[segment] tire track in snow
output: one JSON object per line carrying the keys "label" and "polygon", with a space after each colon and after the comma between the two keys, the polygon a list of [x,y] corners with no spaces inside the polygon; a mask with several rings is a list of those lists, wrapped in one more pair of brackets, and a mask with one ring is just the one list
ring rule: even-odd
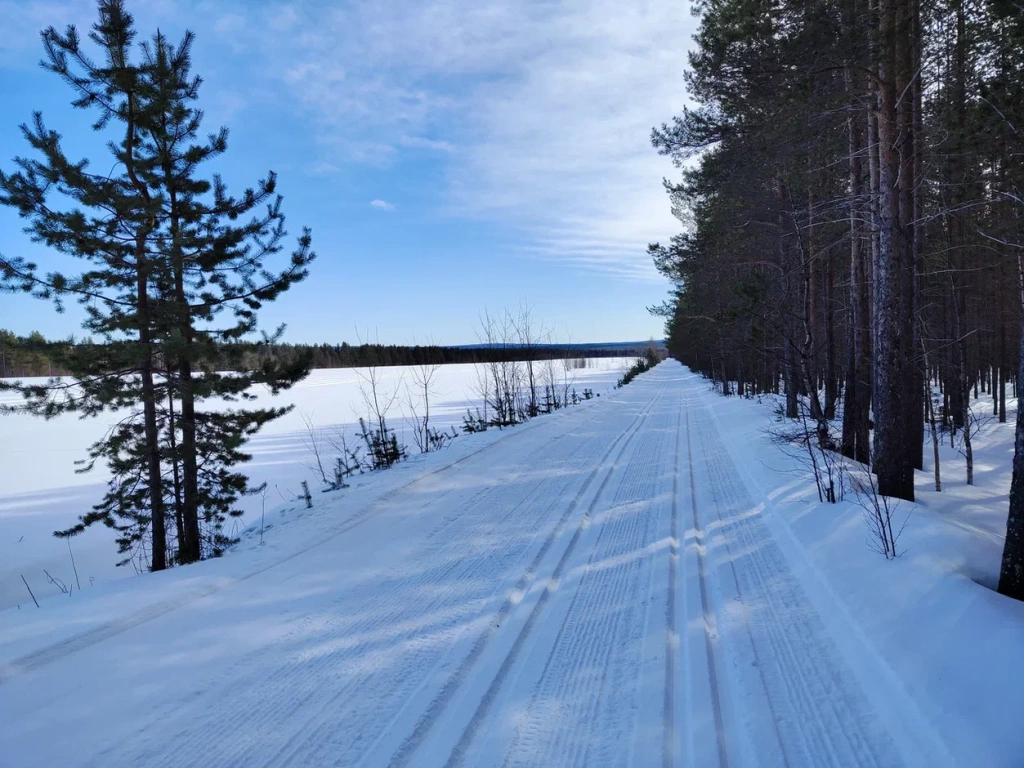
{"label": "tire track in snow", "polygon": [[675,454],[673,469],[668,584],[668,595],[666,615],[665,682],[663,705],[663,731],[662,762],[663,768],[672,768],[676,760],[678,750],[675,724],[676,716],[675,700],[676,696],[676,661],[680,648],[680,635],[676,612],[676,604],[678,597],[677,584],[680,560],[679,505],[680,488],[679,481],[681,459],[682,419],[682,405],[677,416]]}
{"label": "tire track in snow", "polygon": [[[808,600],[744,486],[704,405],[692,409],[693,422],[700,439],[707,485],[711,491],[717,519],[715,576],[724,601],[713,607],[737,625],[722,644],[732,664],[726,670],[731,683],[748,696],[747,705],[740,714],[752,752],[764,764],[832,766],[893,766],[901,764],[895,746]],[[749,706],[750,701],[761,697],[761,688],[768,707]],[[771,741],[778,743],[778,751],[770,749]]]}
{"label": "tire track in snow", "polygon": [[[552,518],[566,490],[566,476],[590,468],[599,452],[608,452],[599,436],[564,434],[578,444],[569,451],[555,439],[546,442],[530,462],[563,469],[538,483],[493,485],[464,504],[466,509],[486,509],[485,518],[475,520],[472,532],[450,528],[463,517],[454,515],[448,531],[442,530],[420,554],[417,563],[435,563],[407,577],[397,574],[392,584],[375,584],[344,606],[354,621],[330,620],[315,629],[314,643],[343,638],[347,644],[327,649],[320,658],[299,657],[292,663],[269,662],[270,674],[256,681],[250,679],[252,669],[264,667],[251,657],[237,663],[209,687],[234,713],[210,713],[202,696],[188,702],[189,711],[161,712],[149,737],[137,744],[129,763],[178,764],[191,753],[205,765],[258,764],[286,765],[295,760],[307,765],[352,764],[372,743],[389,715],[415,696],[419,686],[436,674],[449,649],[465,646],[472,634],[486,630],[487,604],[506,581],[494,577],[514,567],[536,542],[536,531]],[[245,729],[265,736],[267,729],[279,729],[291,737],[259,756],[245,749],[253,743],[239,738],[241,753],[226,753],[209,745],[218,741],[213,734],[237,726],[237,712],[245,712]],[[374,643],[386,636],[389,649],[400,656],[399,668],[382,670],[384,658],[370,659],[370,669],[363,669]],[[489,550],[467,558],[463,541],[470,536],[499,535]],[[470,583],[470,592],[441,591],[420,601],[415,596],[434,587]],[[424,641],[425,626],[416,619],[447,614],[448,624],[428,628],[434,636]],[[178,750],[161,762],[161,745],[169,741],[194,744],[196,749]],[[309,646],[308,621],[291,633]],[[286,649],[278,642],[258,654],[264,660]],[[101,757],[107,763],[122,751],[117,747]],[[622,419],[624,415],[612,409],[605,418]],[[389,603],[377,611],[381,597],[390,595]],[[168,719],[174,726],[159,726]]]}
{"label": "tire track in snow", "polygon": [[[663,384],[658,392],[647,404],[628,429],[617,436],[588,477],[586,482],[559,521],[557,528],[550,536],[513,594],[519,596],[524,595],[530,583],[537,583],[538,570],[551,546],[561,534],[572,515],[601,471],[605,470],[605,475],[580,525],[584,525],[621,456],[642,426],[654,403],[666,388]],[[431,730],[435,728],[447,705],[463,683],[501,625],[521,600],[509,599],[502,608],[491,634],[481,640],[464,662],[456,674],[448,681],[440,695],[432,702],[411,736],[395,754],[389,764],[394,765],[406,765]],[[558,566],[564,562],[566,555],[575,545],[580,529],[579,525],[554,571],[548,579],[548,584],[557,579]],[[616,458],[609,466],[606,462],[622,441],[622,445]],[[538,605],[542,604],[550,590],[546,586],[538,601]]]}
{"label": "tire track in snow", "polygon": [[[706,536],[698,506],[694,459],[690,419],[690,404],[686,401],[686,433],[693,525],[696,541],[697,567],[708,669],[708,689],[712,708],[718,755],[720,768],[728,768],[729,764],[719,684],[720,676],[719,672],[720,662],[717,658],[715,647],[717,639],[717,625],[715,617],[709,606],[707,577]],[[690,734],[691,740],[695,736]]]}
{"label": "tire track in snow", "polygon": [[[850,613],[848,608],[831,586],[786,522],[779,518],[770,499],[764,499],[761,517],[771,531],[804,592],[825,624],[828,632],[881,719],[885,722],[890,736],[894,737],[906,765],[934,767],[953,765],[953,760],[941,734],[924,716],[915,701],[909,697],[902,683]],[[722,442],[750,494],[759,498],[759,485],[742,461],[734,454],[730,443]],[[709,413],[720,434],[722,427],[714,410],[710,408]]]}
{"label": "tire track in snow", "polygon": [[[404,642],[415,642],[416,636],[438,631],[438,624],[417,623],[407,615],[402,598],[410,600],[409,593],[422,593],[433,586],[475,574],[458,558],[443,554],[438,558],[439,549],[460,539],[461,535],[444,535],[458,520],[454,518],[448,520],[432,537],[434,543],[422,551],[440,560],[438,566],[424,568],[417,576],[413,568],[345,594],[336,601],[340,607],[320,611],[305,618],[284,638],[229,667],[209,687],[219,698],[246,699],[242,708],[249,709],[250,722],[258,729],[284,716],[296,717],[302,707],[314,705],[318,691],[316,685],[306,684],[310,676],[324,676],[329,684],[331,670],[337,666],[351,663],[375,643],[382,642],[392,646]],[[485,525],[501,518],[525,498],[521,493],[512,493],[504,504],[483,506],[491,515],[480,523]],[[319,659],[306,657],[299,646],[328,644],[337,638],[345,638],[347,643]],[[450,595],[436,594],[420,606],[422,615],[443,610]],[[267,667],[273,673],[258,682],[248,679],[246,669]],[[197,712],[189,716],[202,731],[205,702],[196,704]],[[259,689],[288,691],[288,697],[258,696]],[[183,718],[182,712],[162,713],[156,720]],[[480,493],[464,503],[466,507],[480,504],[482,500]],[[267,658],[274,655],[295,656],[282,663]],[[448,615],[449,623],[464,618],[466,614]],[[334,612],[356,617],[347,622]],[[156,734],[153,741],[158,744],[167,734]],[[224,722],[223,727],[230,730],[232,723]]]}
{"label": "tire track in snow", "polygon": [[[190,700],[199,698],[203,694],[217,687],[219,681],[226,680],[230,682],[232,677],[236,676],[239,671],[255,664],[254,660],[267,653],[267,649],[261,649],[253,652],[238,660],[220,672],[215,680],[203,681],[199,689],[193,692]],[[284,637],[278,639],[275,643],[275,647],[279,646],[291,639],[308,631],[310,626],[315,624],[326,612],[321,610],[304,618]],[[156,723],[167,718],[181,707],[180,703],[173,703],[157,708],[157,713],[152,716],[151,722]],[[424,502],[419,511],[423,513],[430,507],[438,504],[445,499],[452,493],[452,488],[432,496]],[[420,480],[426,479],[426,476],[420,476],[410,483],[403,484],[400,488],[393,489],[383,496],[377,498],[372,504],[380,504],[382,499],[396,496]],[[463,502],[467,507],[482,494],[492,489],[511,478],[502,478],[480,490],[473,499]],[[450,515],[442,523],[428,538],[444,531],[446,527],[454,523],[454,518]],[[572,435],[572,430],[555,436],[550,442],[554,442]],[[306,553],[314,547],[309,547],[291,555],[286,559],[292,559],[300,554]],[[347,594],[341,596],[332,603],[336,604],[352,598]],[[581,426],[586,426],[601,414],[595,414]],[[512,476],[511,480],[522,474],[521,470]],[[271,568],[262,568],[259,573],[265,572]],[[447,465],[443,469],[448,469],[453,465]],[[438,470],[429,474],[439,474]],[[483,452],[476,451],[473,455]],[[277,560],[275,564],[282,562]]]}
{"label": "tire track in snow", "polygon": [[[506,686],[516,686],[518,664],[530,656],[524,653],[532,641],[540,616],[545,615],[545,628],[558,619],[544,613],[551,596],[559,597],[558,586],[571,575],[570,566],[580,542],[590,529],[598,528],[598,539],[593,544],[579,581],[597,580],[598,589],[582,589],[578,581],[544,670],[553,669],[565,655],[605,662],[596,681],[598,686],[609,690],[609,701],[629,685],[621,679],[628,666],[623,664],[609,670],[608,655],[617,644],[585,624],[595,616],[599,625],[612,628],[612,636],[635,649],[641,640],[646,621],[624,622],[621,610],[602,623],[608,603],[635,607],[635,614],[649,614],[653,554],[644,548],[644,542],[650,545],[652,522],[649,515],[642,525],[635,508],[650,497],[651,480],[659,474],[659,459],[672,452],[663,450],[664,436],[644,429],[624,469],[618,470],[635,434],[622,446],[554,571],[550,580],[497,669],[452,751],[447,766],[459,765],[466,761],[493,714]],[[620,513],[614,519],[592,525],[601,500],[612,478],[622,474],[612,508]],[[586,711],[608,723],[620,719],[622,712],[615,705],[597,703]],[[636,591],[644,581],[636,572],[647,568],[647,600],[636,600]],[[648,403],[645,414],[650,414],[665,389],[665,383]],[[541,764],[556,765],[570,764],[563,753]],[[606,531],[615,528],[608,547],[602,549],[598,546]],[[561,679],[560,684],[571,687],[579,679]],[[542,677],[542,683],[558,686],[559,680]],[[586,715],[581,715],[571,723],[581,728]],[[582,739],[576,738],[567,747],[580,747]],[[635,712],[635,707],[629,704],[624,710]],[[619,546],[615,548],[616,533]]]}
{"label": "tire track in snow", "polygon": [[[602,523],[592,552],[526,710],[525,719],[506,755],[505,765],[625,765],[635,725],[633,695],[640,661],[638,645],[645,627],[642,592],[649,592],[653,566],[653,554],[645,551],[656,539],[655,519],[641,513],[653,481],[659,475],[657,459],[664,454],[660,442],[652,439],[639,444],[611,507]],[[626,562],[604,569],[601,562],[630,557]]]}

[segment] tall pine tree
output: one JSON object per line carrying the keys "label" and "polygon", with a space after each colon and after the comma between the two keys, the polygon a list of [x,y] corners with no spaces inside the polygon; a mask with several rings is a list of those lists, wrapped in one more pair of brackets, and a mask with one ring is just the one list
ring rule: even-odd
{"label": "tall pine tree", "polygon": [[252,399],[251,388],[260,383],[276,394],[308,373],[308,356],[281,365],[270,361],[246,367],[252,357],[230,351],[258,333],[256,312],[304,277],[314,256],[306,230],[283,270],[271,271],[267,261],[281,251],[286,232],[273,173],[239,198],[229,196],[220,178],[197,178],[200,164],[226,151],[226,129],[203,142],[197,138],[203,115],[195,106],[201,81],[190,74],[191,33],[175,47],[160,32],[139,47],[137,62],[132,61],[135,28],[122,0],[101,0],[98,21],[89,37],[104,55],[101,64],[86,56],[74,26],[61,35],[53,27],[44,31],[45,65],[76,90],[75,106],[99,113],[93,129],[105,133],[116,125],[119,140],[108,144],[117,164],[109,177],[91,173],[87,161],[72,162],[38,113],[23,132],[40,159],[17,158],[18,172],[0,175],[0,202],[17,208],[34,240],[87,262],[75,276],[45,271],[21,259],[0,257],[0,278],[7,290],[23,290],[54,301],[60,310],[68,297],[80,301],[88,312],[84,327],[100,344],[64,346],[57,364],[72,377],[40,386],[3,385],[25,395],[24,409],[49,417],[72,411],[88,418],[106,410],[125,413],[105,437],[92,446],[83,472],[102,460],[113,474],[106,497],[63,536],[100,521],[118,531],[119,551],[157,571],[174,561],[188,562],[219,553],[229,541],[222,526],[249,485],[235,465],[247,459],[245,440],[286,409],[196,408],[204,400],[236,402]]}

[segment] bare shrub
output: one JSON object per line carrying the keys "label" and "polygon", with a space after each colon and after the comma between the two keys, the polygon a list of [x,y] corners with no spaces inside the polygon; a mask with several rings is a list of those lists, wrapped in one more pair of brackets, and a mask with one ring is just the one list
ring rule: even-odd
{"label": "bare shrub", "polygon": [[315,424],[313,412],[303,411],[299,413],[305,426],[305,432],[303,436],[303,445],[310,454],[304,464],[314,475],[318,476],[323,484],[329,484],[325,463],[328,446],[323,430]]}
{"label": "bare shrub", "polygon": [[517,315],[511,318],[516,337],[525,357],[525,385],[527,394],[526,413],[527,418],[532,418],[539,414],[538,381],[536,361],[536,347],[545,334],[544,328],[536,323],[531,309],[528,303],[522,303]]}
{"label": "bare shrub", "polygon": [[463,419],[463,431],[468,434],[485,432],[489,426],[485,416],[481,414],[480,408],[474,413],[467,409],[466,415]]}
{"label": "bare shrub", "polygon": [[812,472],[815,480],[819,502],[837,503],[845,498],[845,483],[844,458],[835,451],[836,445],[830,424],[826,421],[809,419],[809,405],[801,398],[798,402],[798,419],[789,421],[780,410],[777,425],[770,428],[768,434],[773,443]]}
{"label": "bare shrub", "polygon": [[363,461],[360,455],[361,448],[358,444],[352,447],[348,445],[347,437],[343,428],[339,427],[327,438],[334,460],[333,466],[334,474],[334,481],[332,491],[347,487],[345,481],[354,474],[363,472]]}
{"label": "bare shrub", "polygon": [[907,551],[898,549],[900,538],[910,518],[909,510],[901,521],[895,522],[900,505],[899,501],[879,494],[875,475],[868,467],[863,467],[855,475],[851,470],[851,485],[864,512],[863,517],[868,530],[868,545],[871,550],[883,555],[887,559],[894,559]]}
{"label": "bare shrub", "polygon": [[387,469],[407,456],[405,446],[399,443],[396,433],[387,425],[387,418],[398,399],[402,384],[402,376],[392,385],[385,384],[383,368],[375,361],[363,369],[355,369],[361,381],[359,387],[364,406],[368,413],[368,417],[359,419],[360,429],[359,437],[363,440],[367,452],[366,457],[371,469]]}
{"label": "bare shrub", "polygon": [[528,417],[528,403],[524,400],[523,387],[527,371],[523,364],[510,359],[510,347],[516,343],[516,319],[507,309],[501,315],[492,315],[486,308],[481,315],[478,336],[487,349],[492,352],[501,350],[501,354],[493,355],[485,367],[489,380],[486,387],[487,402],[494,414],[490,421],[492,425],[501,427],[514,425]]}
{"label": "bare shrub", "polygon": [[440,431],[430,425],[430,406],[432,398],[440,393],[436,392],[435,381],[441,364],[425,364],[413,367],[411,374],[413,385],[406,388],[406,405],[411,415],[408,420],[410,425],[414,443],[422,454],[448,446],[459,434],[454,431]]}

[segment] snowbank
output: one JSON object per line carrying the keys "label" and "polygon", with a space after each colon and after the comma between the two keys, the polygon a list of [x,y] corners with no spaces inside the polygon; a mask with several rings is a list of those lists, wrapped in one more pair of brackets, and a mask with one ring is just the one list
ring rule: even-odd
{"label": "snowbank", "polygon": [[712,398],[712,408],[754,498],[764,499],[766,518],[819,611],[833,623],[833,636],[861,636],[875,655],[860,660],[861,684],[883,690],[896,712],[899,696],[911,697],[925,716],[912,736],[924,743],[931,737],[940,737],[960,765],[1017,766],[1024,764],[1024,730],[1020,726],[1020,713],[1024,711],[1024,604],[995,593],[1005,530],[1013,449],[1014,413],[1001,425],[992,416],[992,400],[983,396],[972,408],[983,424],[974,440],[975,486],[967,486],[964,457],[945,442],[940,453],[943,492],[935,492],[931,448],[925,451],[925,471],[916,473],[916,504],[901,503],[896,512],[898,521],[910,515],[899,543],[905,554],[892,562],[871,551],[864,512],[851,492],[841,504],[819,504],[812,476],[807,469],[772,443],[767,433],[776,421],[776,399]]}

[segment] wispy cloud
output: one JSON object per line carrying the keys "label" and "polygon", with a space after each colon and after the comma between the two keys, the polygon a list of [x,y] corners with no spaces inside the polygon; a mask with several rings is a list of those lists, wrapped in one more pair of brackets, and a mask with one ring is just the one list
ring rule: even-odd
{"label": "wispy cloud", "polygon": [[456,148],[454,144],[448,141],[430,138],[422,136],[402,136],[399,140],[399,144],[403,147],[426,149],[438,152],[449,153],[455,152]]}
{"label": "wispy cloud", "polygon": [[[0,17],[4,22],[4,35],[0,36],[0,67],[13,70],[34,69],[44,54],[39,34],[50,25],[62,33],[70,25],[75,25],[89,55],[99,55],[98,51],[87,38],[98,18],[96,0],[0,0]],[[220,51],[227,45],[236,54],[242,54],[244,47],[238,43],[231,45],[233,39],[248,28],[242,5],[234,6],[225,1],[225,11],[194,0],[130,0],[126,6],[136,22],[137,41],[147,40],[159,28],[172,36],[188,28],[200,32],[206,40],[215,40]],[[236,103],[243,101],[242,93],[237,89],[231,93],[217,93],[218,102],[229,98]],[[207,68],[212,60],[221,60],[223,56],[211,56],[200,46],[197,57]]]}
{"label": "wispy cloud", "polygon": [[671,0],[629,3],[618,0],[488,0],[437,0],[428,5],[401,0],[394,3],[329,10],[320,5],[313,24],[313,5],[291,16],[297,47],[277,55],[293,58],[285,76],[296,98],[309,112],[328,149],[357,160],[388,164],[410,148],[434,148],[448,152],[448,211],[457,215],[500,219],[525,233],[534,256],[569,260],[586,268],[643,279],[656,277],[645,251],[648,241],[665,238],[677,230],[660,179],[672,169],[649,147],[649,129],[678,111],[686,101],[682,77],[694,21],[684,4]]}
{"label": "wispy cloud", "polygon": [[[68,25],[75,25],[84,39],[97,19],[97,8],[95,0],[0,0],[0,17],[4,23],[4,33],[0,38],[0,66],[19,68],[34,67],[43,54],[39,36],[42,29],[52,26],[62,33]],[[132,0],[127,5],[145,39],[156,24],[177,26],[180,21],[194,25],[198,18],[212,26],[223,26],[227,17],[200,7],[190,8],[179,0]]]}
{"label": "wispy cloud", "polygon": [[[649,147],[649,129],[679,111],[686,101],[682,75],[695,24],[687,3],[671,0],[397,0],[386,3],[338,3],[333,0],[270,0],[258,5],[245,0],[222,0],[214,12],[204,2],[178,0],[173,9],[201,34],[199,44],[221,43],[225,53],[251,58],[259,50],[263,69],[252,73],[253,89],[269,90],[276,107],[301,113],[315,133],[315,155],[308,161],[322,170],[360,163],[387,168],[408,154],[428,152],[445,164],[445,211],[451,215],[498,220],[521,234],[532,257],[567,260],[584,268],[637,279],[658,279],[646,255],[646,244],[678,231],[660,180],[673,169]],[[36,32],[48,11],[86,5],[77,0],[41,0],[37,3],[0,0],[0,14]],[[170,0],[137,0],[140,21],[170,13]],[[387,211],[385,200],[370,204]]]}
{"label": "wispy cloud", "polygon": [[370,206],[377,209],[385,211],[391,211],[395,210],[395,205],[389,202],[385,201],[381,199],[375,199],[370,202]]}
{"label": "wispy cloud", "polygon": [[90,4],[66,0],[39,0],[35,2],[25,2],[21,0],[0,0],[0,18],[4,18],[4,34],[0,36],[0,65],[26,68],[35,66],[42,54],[39,33],[45,28],[52,25],[62,31],[70,22],[86,27],[94,20],[95,8]]}

